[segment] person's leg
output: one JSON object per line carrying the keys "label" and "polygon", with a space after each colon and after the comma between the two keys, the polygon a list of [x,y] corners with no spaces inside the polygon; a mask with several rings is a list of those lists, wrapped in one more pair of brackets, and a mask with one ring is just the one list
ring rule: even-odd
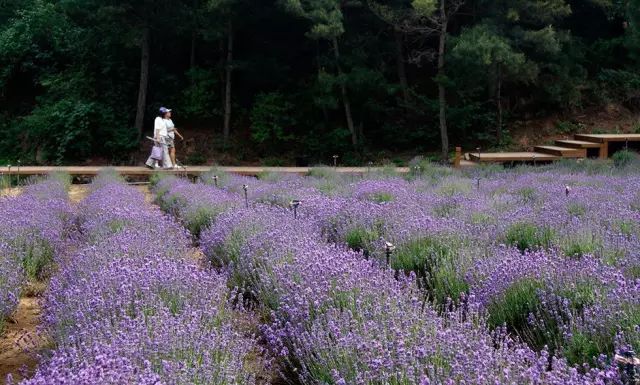
{"label": "person's leg", "polygon": [[172,168],[173,166],[169,153],[169,149],[167,145],[168,144],[163,144],[163,167],[166,168]]}
{"label": "person's leg", "polygon": [[175,147],[171,147],[170,150],[170,154],[171,160],[174,166],[177,164],[176,161],[176,154]]}

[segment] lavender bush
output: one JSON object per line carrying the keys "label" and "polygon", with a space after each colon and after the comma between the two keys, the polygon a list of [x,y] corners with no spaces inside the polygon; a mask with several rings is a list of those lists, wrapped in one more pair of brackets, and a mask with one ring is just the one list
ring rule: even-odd
{"label": "lavender bush", "polygon": [[71,216],[71,209],[67,201],[65,177],[61,175],[34,181],[25,187],[21,195],[11,198],[0,198],[0,216],[3,220],[0,224],[0,334],[3,330],[5,320],[16,308],[23,287],[27,280],[42,280],[50,273],[54,257],[61,252],[66,244]]}
{"label": "lavender bush", "polygon": [[[237,278],[233,281],[262,309],[264,323],[262,333],[270,350],[282,359],[283,376],[307,384],[393,384],[462,383],[600,384],[620,382],[617,369],[599,358],[590,369],[587,365],[571,366],[564,357],[570,354],[551,347],[558,356],[553,358],[545,346],[525,346],[514,327],[496,319],[493,304],[504,300],[513,284],[530,278],[557,284],[557,290],[535,293],[537,300],[547,293],[560,296],[578,292],[568,315],[586,314],[589,306],[607,296],[608,286],[594,294],[589,284],[598,279],[620,277],[617,266],[608,266],[599,255],[564,255],[561,245],[569,230],[561,227],[554,241],[540,247],[554,252],[556,260],[576,261],[565,275],[536,275],[534,269],[505,274],[506,285],[496,286],[488,274],[474,273],[485,262],[487,272],[498,272],[502,253],[531,262],[532,267],[545,262],[521,251],[500,244],[508,227],[555,204],[553,191],[508,190],[514,180],[491,180],[479,195],[461,178],[448,178],[440,185],[432,179],[425,181],[418,177],[409,184],[401,180],[341,181],[343,186],[328,192],[319,189],[325,176],[313,176],[306,180],[279,180],[253,181],[252,191],[267,191],[276,198],[268,201],[255,194],[250,209],[230,208],[216,216],[210,227],[200,233],[201,246],[207,255]],[[386,239],[395,239],[404,250],[395,263],[420,260],[409,269],[431,276],[439,275],[438,285],[450,284],[450,292],[463,296],[457,307],[450,301],[439,312],[429,303],[434,287],[416,285],[416,275],[409,271],[405,275],[383,267],[378,246]],[[297,220],[280,203],[279,196],[303,197],[303,207]],[[551,306],[518,309],[532,326],[545,319],[536,316],[537,309],[553,315]],[[565,210],[557,222],[541,216],[538,223],[554,225],[570,223],[571,210]],[[365,241],[351,245],[356,251],[345,249],[355,228],[370,233],[358,238]],[[564,342],[581,322],[559,324],[567,333],[557,334]],[[593,260],[594,274],[571,276]],[[218,204],[215,190],[198,197],[210,200],[211,205]],[[180,193],[178,199],[187,207],[192,199]],[[243,190],[222,187],[240,198]],[[515,214],[518,205],[535,205]],[[449,253],[447,245],[459,245],[455,252]],[[499,216],[496,222],[486,220],[486,216]],[[420,248],[411,245],[423,241]]]}
{"label": "lavender bush", "polygon": [[231,304],[225,275],[203,271],[192,255],[186,232],[180,225],[145,203],[143,194],[108,176],[96,180],[92,193],[79,205],[77,222],[83,245],[63,258],[46,294],[44,318],[46,329],[56,345],[50,356],[44,359],[34,377],[23,384],[49,384],[54,383],[93,384],[97,383],[186,384],[200,383],[223,384],[252,384],[256,377],[249,358],[261,355],[253,338],[240,332],[234,325],[243,310]]}

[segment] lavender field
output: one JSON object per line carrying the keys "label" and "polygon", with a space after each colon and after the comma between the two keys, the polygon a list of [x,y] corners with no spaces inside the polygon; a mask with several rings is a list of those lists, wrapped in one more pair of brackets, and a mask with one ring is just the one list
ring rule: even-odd
{"label": "lavender field", "polygon": [[393,384],[632,384],[634,367],[619,365],[614,356],[629,356],[640,347],[640,174],[633,165],[618,169],[607,164],[587,163],[507,170],[480,168],[463,172],[422,164],[406,176],[378,170],[362,176],[344,176],[322,167],[303,177],[264,175],[257,179],[219,173],[214,169],[199,182],[177,177],[155,177],[152,184],[153,203],[146,202],[143,194],[111,175],[102,175],[91,184],[89,196],[77,205],[68,204],[62,183],[53,178],[30,186],[21,196],[0,201],[3,218],[16,218],[2,225],[0,271],[0,319],[10,315],[27,279],[47,279],[41,330],[52,341],[41,355],[39,367],[21,384]]}

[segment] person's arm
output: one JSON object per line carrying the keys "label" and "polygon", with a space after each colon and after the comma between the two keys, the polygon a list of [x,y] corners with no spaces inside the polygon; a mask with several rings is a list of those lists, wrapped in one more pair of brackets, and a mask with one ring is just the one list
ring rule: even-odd
{"label": "person's arm", "polygon": [[184,137],[181,135],[176,127],[173,128],[173,129],[176,135],[177,134],[179,136],[181,140],[184,140]]}

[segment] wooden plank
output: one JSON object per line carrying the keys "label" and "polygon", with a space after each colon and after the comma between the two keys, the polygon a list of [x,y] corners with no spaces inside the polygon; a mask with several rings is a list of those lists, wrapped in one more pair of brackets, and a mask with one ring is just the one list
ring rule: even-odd
{"label": "wooden plank", "polygon": [[461,168],[474,167],[478,166],[478,163],[476,162],[471,161],[463,159],[460,162],[460,166]]}
{"label": "wooden plank", "polygon": [[[109,167],[107,166],[73,166],[63,167],[41,166],[13,166],[9,169],[8,167],[0,167],[0,174],[23,175],[43,175],[55,172],[64,172],[74,176],[94,176],[105,170],[111,169],[124,176],[147,176],[158,173],[181,175],[187,174],[197,176],[209,172],[212,168],[209,166],[187,166],[186,169],[176,170],[154,170],[146,167],[124,166]],[[282,173],[303,175],[308,174],[312,168],[308,167],[226,167],[217,167],[220,171],[238,174],[254,176],[266,172]],[[380,170],[383,168],[377,167],[370,168],[366,167],[339,167],[334,170],[342,174],[362,174],[372,171]],[[409,173],[409,167],[397,167],[395,172],[402,173]]]}
{"label": "wooden plank", "polygon": [[577,134],[573,136],[576,140],[592,142],[600,143],[609,142],[623,142],[627,141],[632,142],[640,142],[640,134]]}
{"label": "wooden plank", "polygon": [[609,142],[605,140],[600,144],[599,157],[601,159],[607,159],[608,157],[608,152]]}
{"label": "wooden plank", "polygon": [[553,155],[558,156],[565,158],[581,158],[586,157],[586,149],[569,148],[565,147],[555,146],[548,146],[535,146],[534,151]]}
{"label": "wooden plank", "polygon": [[461,147],[455,147],[455,153],[454,164],[454,168],[459,168],[461,163],[462,155],[461,153],[462,151]]}
{"label": "wooden plank", "polygon": [[549,154],[534,152],[511,152],[489,153],[469,153],[470,159],[477,162],[493,162],[497,163],[510,162],[539,161],[551,161],[560,159],[560,157]]}
{"label": "wooden plank", "polygon": [[564,147],[577,148],[585,148],[583,149],[592,148],[598,148],[601,146],[597,143],[587,141],[573,140],[556,140],[555,143],[560,146]]}

